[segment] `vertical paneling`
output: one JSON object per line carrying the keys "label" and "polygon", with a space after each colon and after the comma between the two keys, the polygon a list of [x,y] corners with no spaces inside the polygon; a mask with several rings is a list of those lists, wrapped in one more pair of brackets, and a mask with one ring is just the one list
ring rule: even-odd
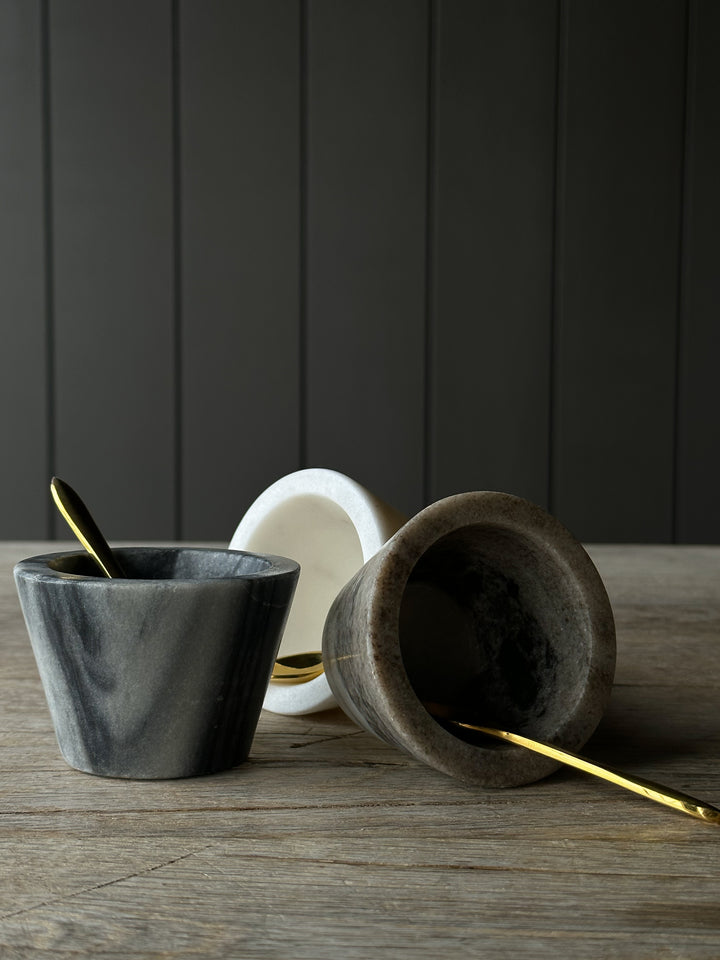
{"label": "vertical paneling", "polygon": [[663,541],[672,537],[676,328],[683,146],[686,24],[683,0],[569,2],[564,37],[564,118],[561,141],[564,172],[558,222],[560,254],[556,367],[553,506],[556,514],[580,537],[588,540]]}
{"label": "vertical paneling", "polygon": [[720,483],[720,431],[718,427],[718,412],[720,408],[720,382],[717,371],[720,348],[720,245],[717,235],[720,218],[720,99],[720,5],[710,0],[690,0],[689,93],[685,251],[683,285],[683,321],[680,351],[680,387],[679,396],[677,533],[681,542],[720,543],[720,511],[716,508]]}
{"label": "vertical paneling", "polygon": [[720,473],[717,436],[720,275],[717,252],[720,151],[720,5],[709,0],[260,0],[0,0],[0,441],[0,538],[67,534],[48,502],[47,479],[55,471],[79,489],[112,539],[227,539],[252,499],[276,478],[303,465],[332,467],[352,475],[408,514],[440,496],[472,488],[502,488],[544,504],[585,540],[719,542],[720,515],[713,509]]}
{"label": "vertical paneling", "polygon": [[430,344],[433,352],[431,399],[431,491],[433,498],[471,489],[495,489],[516,493],[543,504],[547,503],[551,340],[557,14],[555,0],[514,0],[504,3],[481,0],[441,0],[437,25],[436,188],[434,299]]}
{"label": "vertical paneling", "polygon": [[4,466],[0,470],[0,538],[47,537],[48,500],[47,389],[44,244],[41,38],[40,3],[29,0],[4,0],[0,4],[0,212],[0,320],[2,336],[0,351],[0,446]]}
{"label": "vertical paneling", "polygon": [[299,359],[300,5],[294,0],[213,0],[207,3],[183,2],[180,6],[180,61],[182,276],[182,399],[183,537],[228,540],[251,501],[270,483],[299,466]]}
{"label": "vertical paneling", "polygon": [[49,4],[52,100],[53,212],[55,296],[57,472],[81,490],[111,537],[148,539],[172,537],[174,509],[172,110],[170,4],[160,0],[65,0]]}
{"label": "vertical paneling", "polygon": [[329,3],[309,0],[308,40],[307,223],[307,463],[338,469],[358,479],[399,509],[410,512],[423,505],[425,257],[428,10],[425,2],[410,0]]}

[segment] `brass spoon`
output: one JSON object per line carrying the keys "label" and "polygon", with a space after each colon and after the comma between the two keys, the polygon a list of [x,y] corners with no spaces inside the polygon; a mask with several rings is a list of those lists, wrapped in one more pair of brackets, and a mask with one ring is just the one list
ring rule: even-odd
{"label": "brass spoon", "polygon": [[720,810],[686,794],[644,779],[631,777],[611,768],[604,766],[564,749],[514,733],[490,727],[482,726],[459,721],[452,718],[452,708],[426,702],[425,707],[433,717],[458,728],[474,731],[502,740],[513,743],[610,782],[659,803],[707,822],[720,825]]}
{"label": "brass spoon", "polygon": [[[686,794],[644,779],[632,777],[561,748],[517,734],[491,727],[476,725],[454,719],[452,708],[434,703],[425,703],[426,710],[436,719],[457,728],[478,732],[488,736],[518,745],[600,778],[659,803],[707,822],[720,825],[720,810]],[[319,651],[285,656],[277,659],[271,678],[274,682],[287,683],[300,683],[309,681],[323,672],[322,655]]]}
{"label": "brass spoon", "polygon": [[53,476],[50,486],[53,499],[60,512],[77,538],[96,562],[104,575],[109,578],[125,578],[125,574],[86,506],[76,492],[67,484],[58,478]]}
{"label": "brass spoon", "polygon": [[[68,484],[56,477],[52,477],[50,486],[53,499],[60,512],[80,542],[94,559],[105,576],[111,578],[125,578],[125,574],[85,504],[76,492]],[[322,654],[317,652],[284,656],[277,659],[271,677],[272,681],[288,684],[307,682],[323,673]]]}
{"label": "brass spoon", "polygon": [[276,661],[271,676],[271,681],[284,684],[296,684],[308,682],[323,673],[322,655],[319,651],[306,653],[292,654],[280,657]]}

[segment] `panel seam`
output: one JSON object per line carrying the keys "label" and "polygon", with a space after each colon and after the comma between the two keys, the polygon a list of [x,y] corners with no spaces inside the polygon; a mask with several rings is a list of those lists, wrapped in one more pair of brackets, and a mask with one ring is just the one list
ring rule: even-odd
{"label": "panel seam", "polygon": [[181,107],[180,80],[180,19],[179,0],[171,0],[171,32],[172,160],[173,192],[172,198],[173,232],[173,348],[174,382],[173,398],[174,412],[174,509],[173,523],[175,540],[181,540],[183,532],[183,369],[182,252]]}
{"label": "panel seam", "polygon": [[308,57],[309,13],[307,0],[300,0],[299,17],[299,102],[298,143],[299,184],[298,235],[299,244],[298,255],[298,401],[298,464],[301,469],[308,467],[308,362],[308,232]]}
{"label": "panel seam", "polygon": [[424,368],[423,451],[423,467],[422,490],[423,505],[430,503],[435,496],[433,463],[434,447],[433,422],[434,383],[433,372],[433,351],[434,347],[433,324],[435,317],[436,215],[437,191],[437,74],[439,31],[439,0],[428,0],[427,89],[426,167],[425,256]]}
{"label": "panel seam", "polygon": [[557,11],[555,104],[555,140],[551,272],[548,403],[547,510],[553,514],[557,508],[557,500],[555,459],[557,446],[557,412],[558,396],[557,383],[559,336],[563,305],[562,290],[562,275],[564,263],[563,222],[565,206],[565,171],[567,92],[568,11],[565,0],[558,0]]}
{"label": "panel seam", "polygon": [[682,435],[680,418],[682,403],[682,368],[684,356],[684,332],[689,311],[687,278],[690,267],[691,160],[694,125],[693,102],[694,104],[696,50],[695,46],[697,15],[695,0],[686,0],[685,46],[685,71],[684,104],[682,124],[683,148],[681,155],[677,276],[677,297],[675,343],[672,484],[672,514],[671,537],[673,543],[678,543],[682,536],[680,512],[681,497],[680,450]]}
{"label": "panel seam", "polygon": [[[44,229],[44,323],[45,345],[45,374],[46,466],[46,476],[48,480],[56,471],[56,372],[54,248],[52,119],[49,0],[41,0],[40,9],[41,99],[41,121],[43,162],[42,176]],[[51,540],[57,537],[56,514],[52,500],[48,496],[46,508],[46,534]]]}

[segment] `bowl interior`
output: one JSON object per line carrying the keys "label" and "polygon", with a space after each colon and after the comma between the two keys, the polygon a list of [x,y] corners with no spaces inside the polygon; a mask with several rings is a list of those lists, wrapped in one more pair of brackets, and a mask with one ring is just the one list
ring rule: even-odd
{"label": "bowl interior", "polygon": [[[519,731],[541,738],[551,738],[580,699],[587,682],[592,641],[588,611],[580,587],[559,555],[526,533],[490,524],[475,524],[445,535],[426,550],[413,567],[401,601],[399,629],[400,649],[410,684],[421,701],[439,703],[451,708],[456,719]],[[470,740],[473,734],[456,734]]]}
{"label": "bowl interior", "polygon": [[[150,580],[196,580],[223,579],[253,575],[268,569],[272,564],[270,560],[261,556],[230,551],[199,548],[145,547],[116,548],[113,552],[117,555],[128,578]],[[56,558],[47,562],[50,568],[62,574],[103,579],[94,561],[88,554],[79,553]]]}
{"label": "bowl interior", "polygon": [[282,656],[319,649],[326,615],[333,601],[341,589],[363,564],[363,550],[358,532],[348,513],[329,497],[311,494],[298,494],[280,503],[266,515],[247,538],[246,545],[249,550],[267,551],[295,558],[301,564],[301,574],[280,650]]}

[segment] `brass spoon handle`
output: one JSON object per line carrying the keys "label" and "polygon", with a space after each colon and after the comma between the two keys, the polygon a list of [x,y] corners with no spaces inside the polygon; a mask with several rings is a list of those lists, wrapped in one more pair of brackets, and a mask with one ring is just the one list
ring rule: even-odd
{"label": "brass spoon handle", "polygon": [[75,535],[95,560],[107,578],[124,578],[125,574],[87,508],[77,493],[67,484],[58,478],[53,476],[50,484],[52,496],[56,505]]}
{"label": "brass spoon handle", "polygon": [[[466,729],[477,731],[502,740],[511,742],[603,779],[662,804],[707,822],[720,825],[720,810],[686,794],[647,780],[628,776],[615,770],[590,761],[574,753],[543,742],[530,739],[521,735],[489,727],[481,726],[454,720],[449,720],[453,725]],[[446,708],[441,711],[444,715]]]}

